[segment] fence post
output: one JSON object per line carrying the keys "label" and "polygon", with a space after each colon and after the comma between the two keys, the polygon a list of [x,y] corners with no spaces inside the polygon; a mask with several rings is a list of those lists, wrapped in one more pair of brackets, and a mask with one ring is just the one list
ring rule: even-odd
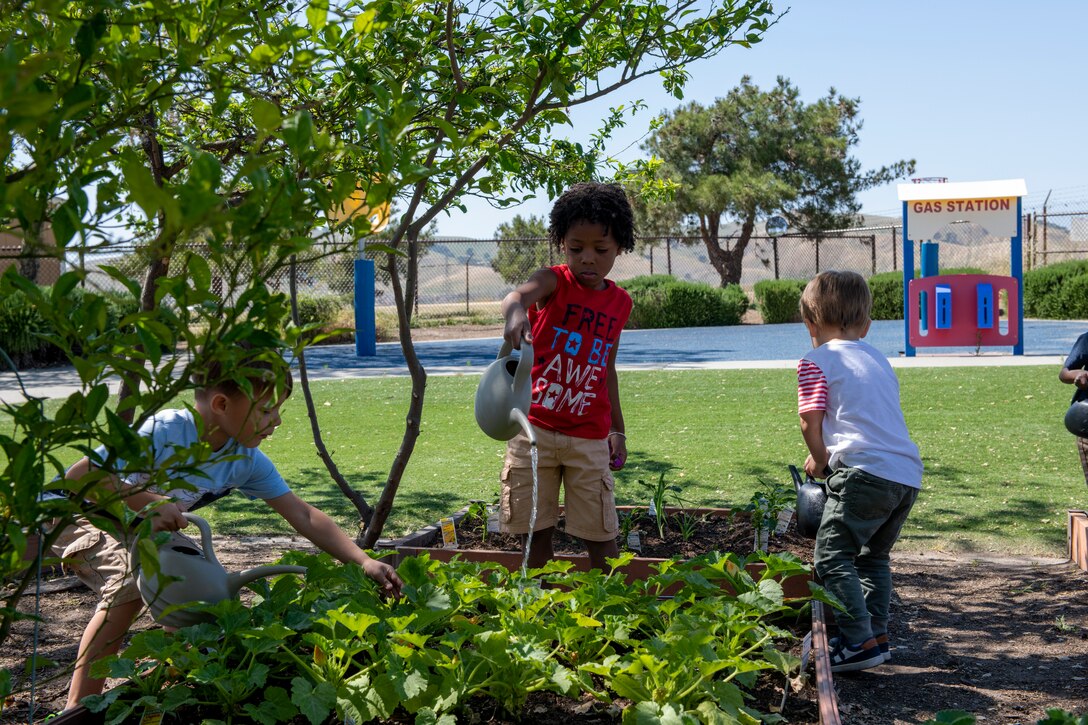
{"label": "fence post", "polygon": [[871,259],[871,275],[875,275],[877,268],[876,236],[875,234],[870,235]]}
{"label": "fence post", "polygon": [[651,245],[649,248],[650,273],[650,275],[654,275],[654,247]]}
{"label": "fence post", "polygon": [[774,267],[774,277],[777,281],[779,278],[779,261],[778,238],[777,236],[772,238],[773,259]]}
{"label": "fence post", "polygon": [[891,242],[892,240],[892,251],[893,271],[897,271],[897,234],[896,227],[893,226],[891,229],[892,233]]}
{"label": "fence post", "polygon": [[820,236],[817,234],[815,237],[815,269],[817,276],[820,272]]}
{"label": "fence post", "polygon": [[667,271],[668,275],[672,277],[671,258],[671,238],[666,238]]}
{"label": "fence post", "polygon": [[472,254],[471,248],[465,258],[465,312],[467,316],[470,311],[470,265]]}

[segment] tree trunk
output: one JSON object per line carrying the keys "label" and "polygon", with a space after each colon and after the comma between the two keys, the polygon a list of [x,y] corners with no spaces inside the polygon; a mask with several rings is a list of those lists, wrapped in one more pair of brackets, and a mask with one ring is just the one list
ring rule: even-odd
{"label": "tree trunk", "polygon": [[[359,522],[369,521],[373,514],[373,509],[366,500],[363,494],[351,487],[341,473],[323,441],[311,390],[308,381],[308,373],[305,358],[304,349],[299,349],[298,356],[300,385],[302,389],[314,441],[317,452],[340,491],[352,504],[359,515]],[[290,263],[289,288],[290,292],[291,315],[295,325],[299,325],[297,297],[297,269],[296,258],[292,255]]]}
{"label": "tree trunk", "polygon": [[[141,291],[141,311],[150,311],[154,309],[157,281],[168,275],[170,260],[177,238],[173,233],[167,235],[165,214],[160,210],[158,220],[160,232],[150,249],[150,262]],[[162,187],[165,176],[165,162],[162,147],[157,138],[158,120],[154,110],[150,110],[144,120],[148,126],[143,138],[143,149],[147,158],[152,176],[157,186]],[[139,379],[129,375],[123,375],[119,390],[117,414],[127,423],[132,423],[135,411],[134,407],[125,405],[126,400],[139,391]],[[137,345],[130,357],[140,359],[146,351],[142,345]]]}
{"label": "tree trunk", "polygon": [[398,315],[399,339],[412,382],[411,397],[401,444],[395,457],[385,484],[372,516],[359,544],[362,548],[373,548],[380,536],[390,514],[405,468],[412,454],[419,435],[427,375],[416,354],[410,331],[411,305],[408,301],[414,299],[417,284],[415,248],[418,244],[417,234],[411,233],[408,240],[409,256],[405,289],[401,285],[396,264],[397,256],[388,255],[388,267]]}
{"label": "tree trunk", "polygon": [[742,267],[744,254],[749,243],[755,226],[755,213],[747,215],[742,225],[740,234],[731,248],[719,246],[719,222],[717,218],[700,217],[700,233],[708,254],[709,261],[719,274],[722,287],[732,284],[739,284],[742,276]]}

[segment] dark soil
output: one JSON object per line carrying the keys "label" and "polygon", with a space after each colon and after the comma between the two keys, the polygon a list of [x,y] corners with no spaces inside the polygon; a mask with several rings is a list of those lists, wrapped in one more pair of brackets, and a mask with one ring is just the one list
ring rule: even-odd
{"label": "dark soil", "polygon": [[[753,551],[755,533],[747,514],[727,515],[701,515],[682,513],[668,515],[663,537],[659,532],[655,519],[644,513],[633,515],[629,531],[637,534],[637,549],[623,533],[617,536],[617,543],[621,551],[631,551],[642,557],[657,558],[690,558],[713,551],[745,555]],[[457,547],[467,549],[485,549],[503,551],[522,551],[518,536],[498,532],[496,513],[492,512],[489,522],[470,514],[457,522]],[[810,563],[812,559],[812,541],[798,534],[794,525],[790,525],[783,533],[774,533],[769,537],[767,550],[773,553],[789,552]],[[554,551],[559,554],[585,554],[585,547],[581,540],[565,533],[565,517],[560,516],[553,539]],[[621,513],[621,519],[629,514]]]}

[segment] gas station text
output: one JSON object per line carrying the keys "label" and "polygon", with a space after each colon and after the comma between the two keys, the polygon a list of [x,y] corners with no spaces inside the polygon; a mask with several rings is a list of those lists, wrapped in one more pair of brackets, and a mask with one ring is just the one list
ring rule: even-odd
{"label": "gas station text", "polygon": [[917,213],[962,212],[997,211],[1006,211],[1011,209],[1011,199],[1006,198],[998,199],[969,199],[918,201],[912,202],[912,212]]}

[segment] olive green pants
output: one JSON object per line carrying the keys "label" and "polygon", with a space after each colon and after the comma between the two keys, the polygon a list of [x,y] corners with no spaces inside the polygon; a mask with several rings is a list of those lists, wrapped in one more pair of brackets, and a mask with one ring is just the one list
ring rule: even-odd
{"label": "olive green pants", "polygon": [[846,611],[834,613],[840,632],[848,643],[855,644],[887,632],[891,590],[890,552],[915,501],[918,489],[876,477],[854,467],[835,470],[826,482],[828,498],[817,534],[814,557],[814,566],[821,583],[844,604]]}

